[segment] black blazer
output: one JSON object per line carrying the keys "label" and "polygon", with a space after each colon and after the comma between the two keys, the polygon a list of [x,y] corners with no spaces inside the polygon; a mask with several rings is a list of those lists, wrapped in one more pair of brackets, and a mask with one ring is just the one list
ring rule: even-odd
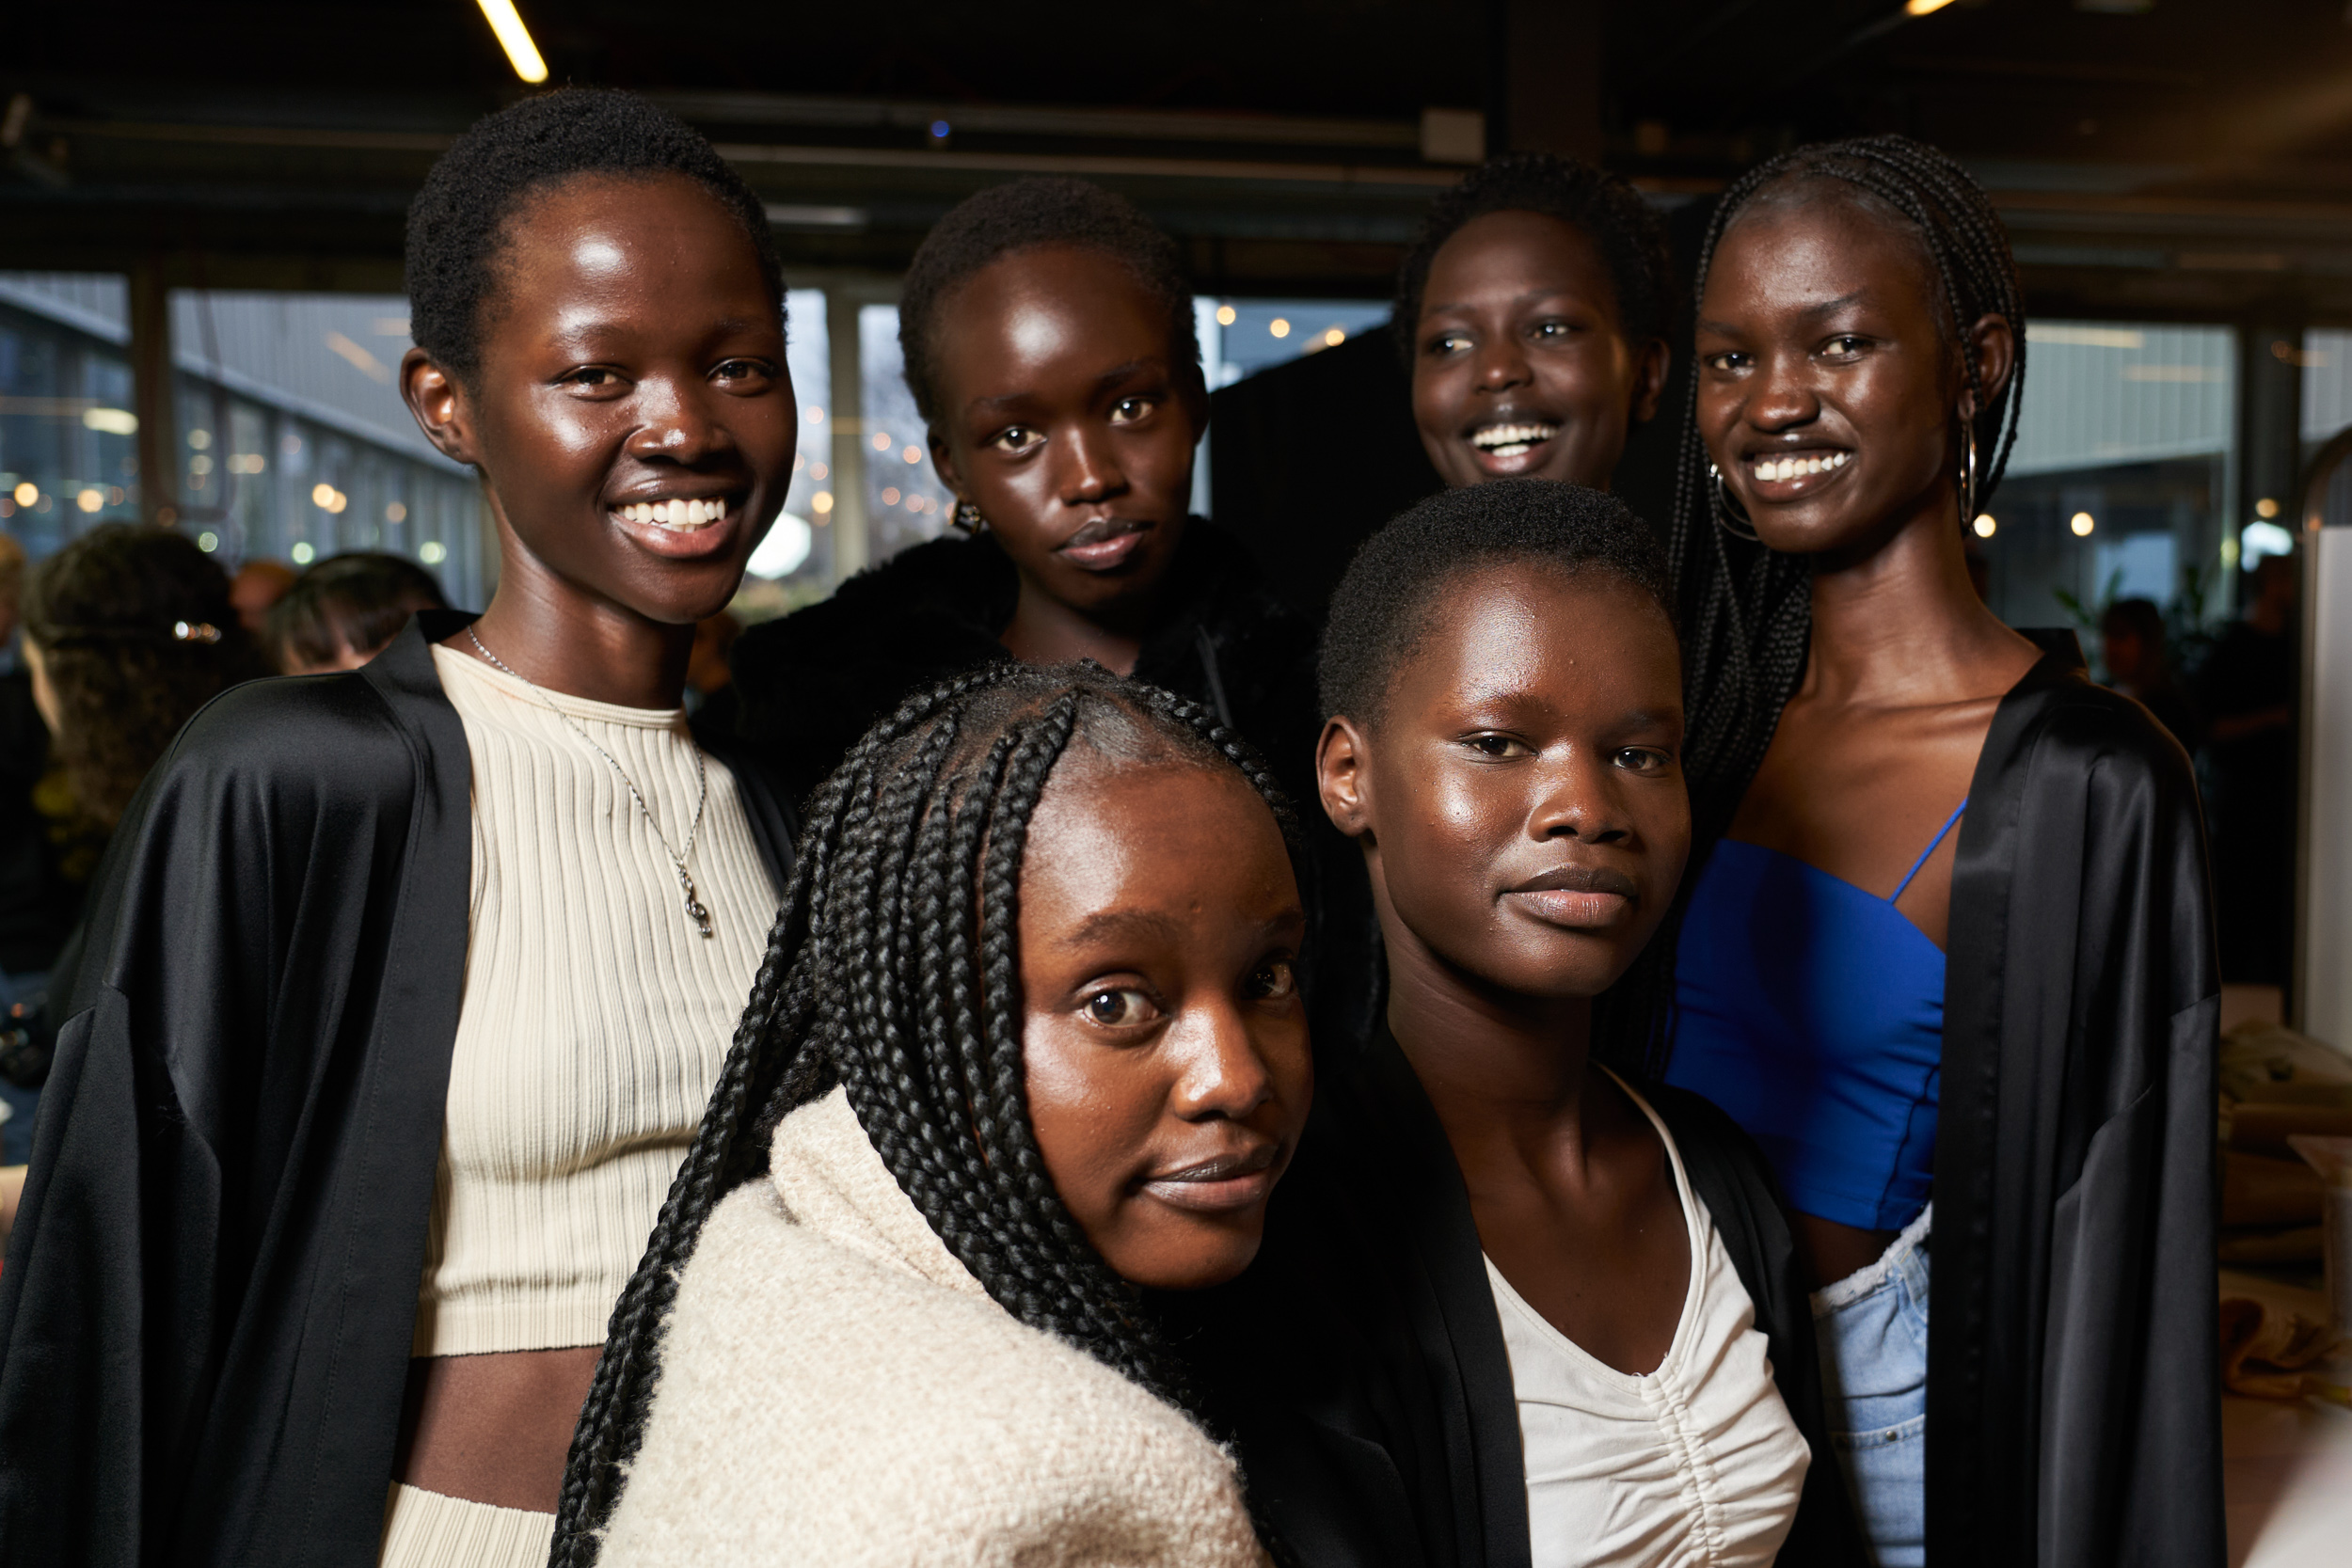
{"label": "black blazer", "polygon": [[[1261,1257],[1236,1284],[1168,1305],[1216,1407],[1232,1430],[1253,1507],[1307,1568],[1527,1568],[1531,1555],[1522,1451],[1508,1356],[1466,1189],[1442,1129],[1408,1062],[1384,1026],[1357,1060],[1324,1069],[1308,1133],[1272,1203]],[[1781,1394],[1814,1454],[1783,1561],[1861,1566],[1867,1560],[1824,1431],[1812,1317],[1787,1222],[1763,1159],[1734,1122],[1699,1097],[1661,1085],[1643,1091],[1675,1135],[1693,1192],[1705,1205],[1753,1302]]]}
{"label": "black blazer", "polygon": [[[0,1280],[0,1561],[11,1565],[368,1564],[375,1560],[394,1451],[463,983],[470,865],[469,752],[429,647],[471,617],[423,613],[372,665],[348,674],[254,682],[222,694],[193,718],[140,790],[108,849],[36,1131],[31,1174]],[[761,851],[781,884],[790,865],[789,819],[755,770],[726,757]]]}

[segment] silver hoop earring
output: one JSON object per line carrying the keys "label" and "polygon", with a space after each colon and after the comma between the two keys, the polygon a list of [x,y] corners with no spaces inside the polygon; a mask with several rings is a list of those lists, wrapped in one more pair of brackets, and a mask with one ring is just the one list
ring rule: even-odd
{"label": "silver hoop earring", "polygon": [[1968,425],[1966,438],[1964,467],[1961,475],[1960,511],[1962,526],[1964,531],[1973,526],[1976,515],[1976,502],[1978,483],[1978,448],[1972,425]]}
{"label": "silver hoop earring", "polygon": [[987,521],[974,502],[962,499],[958,504],[952,515],[952,525],[967,535],[977,535],[987,531]]}
{"label": "silver hoop earring", "polygon": [[1708,467],[1712,514],[1716,524],[1733,537],[1749,542],[1760,542],[1750,517],[1730,498],[1723,476],[1716,465],[1710,461]]}

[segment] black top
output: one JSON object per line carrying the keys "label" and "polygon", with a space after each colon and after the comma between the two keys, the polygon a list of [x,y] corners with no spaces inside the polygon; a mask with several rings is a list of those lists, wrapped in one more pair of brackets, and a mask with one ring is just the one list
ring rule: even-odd
{"label": "black top", "polygon": [[[1503,1336],[1467,1191],[1442,1128],[1406,1056],[1383,1026],[1359,1057],[1325,1069],[1301,1150],[1272,1201],[1261,1257],[1235,1285],[1168,1303],[1215,1401],[1233,1430],[1252,1503],[1307,1568],[1527,1568],[1531,1551],[1518,1415]],[[1753,1303],[1783,1399],[1815,1455],[1782,1560],[1811,1565],[1867,1561],[1824,1432],[1812,1317],[1788,1225],[1762,1157],[1731,1119],[1699,1097],[1661,1085],[1643,1091],[1675,1137],[1693,1194],[1703,1202]]]}
{"label": "black top", "polygon": [[[741,736],[801,800],[825,778],[868,728],[908,698],[943,678],[1011,657],[999,640],[1018,606],[1018,571],[991,536],[952,535],[919,545],[849,578],[825,601],[744,632],[732,654]],[[1317,721],[1312,683],[1314,629],[1265,592],[1257,566],[1230,536],[1200,518],[1192,518],[1168,573],[1166,613],[1141,648],[1134,677],[1203,703],[1254,744],[1300,804],[1309,799]]]}
{"label": "black top", "polygon": [[[1167,613],[1140,650],[1134,677],[1202,703],[1256,747],[1295,807],[1304,852],[1296,862],[1311,928],[1301,977],[1317,1037],[1362,1038],[1377,1010],[1378,937],[1359,849],[1330,826],[1317,800],[1313,756],[1322,719],[1314,685],[1315,626],[1269,593],[1263,572],[1228,531],[1193,517],[1170,570]],[[732,655],[740,736],[798,800],[804,800],[872,724],[938,680],[1012,657],[998,639],[1015,613],[1018,572],[991,535],[931,540],[854,576],[821,603],[744,632]]]}
{"label": "black top", "polygon": [[[1412,414],[1410,377],[1390,327],[1365,329],[1334,347],[1272,366],[1211,394],[1211,424],[1216,435],[1211,473],[1216,515],[1260,559],[1277,594],[1318,622],[1356,550],[1391,518],[1444,486],[1424,451]],[[1339,454],[1339,462],[1301,457],[1310,454]]]}
{"label": "black top", "polygon": [[[469,751],[429,647],[471,617],[424,612],[373,663],[353,673],[254,682],[221,694],[191,720],[132,802],[103,864],[36,1132],[30,1180],[0,1279],[0,1563],[32,1565],[365,1564],[375,1560],[392,1465],[464,979],[470,863]],[[725,752],[761,853],[780,882],[789,869],[789,820],[755,769]]]}
{"label": "black top", "polygon": [[2032,633],[2049,651],[1999,704],[1973,777],[1952,879],[1937,1155],[1927,1418],[1927,1557],[1931,1567],[2223,1562],[2215,1254],[2217,984],[2204,842],[2195,786],[2183,751],[2137,703],[2088,682],[2072,635]]}

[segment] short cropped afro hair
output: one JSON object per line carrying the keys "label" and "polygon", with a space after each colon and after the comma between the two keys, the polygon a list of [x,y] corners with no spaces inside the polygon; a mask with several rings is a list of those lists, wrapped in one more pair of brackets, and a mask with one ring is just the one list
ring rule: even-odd
{"label": "short cropped afro hair", "polygon": [[1638,343],[1668,336],[1668,309],[1674,292],[1671,250],[1663,221],[1627,180],[1580,162],[1535,152],[1514,152],[1492,158],[1437,198],[1400,269],[1392,325],[1409,363],[1428,277],[1438,251],[1460,230],[1477,217],[1502,211],[1524,211],[1559,218],[1585,234],[1597,248],[1613,281],[1620,325],[1629,341]]}
{"label": "short cropped afro hair", "polygon": [[1167,314],[1173,373],[1198,378],[1200,354],[1188,273],[1177,244],[1127,199],[1088,182],[1068,178],[1031,178],[982,190],[956,206],[932,228],[917,250],[902,283],[898,323],[905,379],[923,419],[936,426],[942,415],[935,348],[948,301],[971,277],[1008,254],[1055,245],[1096,251],[1121,262]]}
{"label": "short cropped afro hair", "polygon": [[523,100],[479,120],[434,165],[407,213],[405,267],[412,339],[436,364],[463,382],[479,372],[482,336],[500,285],[498,270],[510,222],[537,192],[574,177],[602,175],[636,180],[678,175],[703,185],[742,228],[781,314],[785,305],[781,263],[761,200],[701,134],[635,94],[612,89],[564,88]]}
{"label": "short cropped afro hair", "polygon": [[1445,592],[1470,572],[1498,565],[1542,564],[1570,575],[1596,571],[1613,574],[1654,599],[1671,626],[1674,619],[1664,557],[1649,527],[1613,496],[1581,486],[1534,478],[1516,478],[1438,492],[1391,521],[1359,548],[1332,598],[1317,666],[1324,712],[1376,726],[1399,670],[1427,637]]}

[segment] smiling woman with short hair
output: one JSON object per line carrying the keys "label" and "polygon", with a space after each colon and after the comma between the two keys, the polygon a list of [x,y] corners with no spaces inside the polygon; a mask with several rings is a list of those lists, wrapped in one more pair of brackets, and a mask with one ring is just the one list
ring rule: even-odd
{"label": "smiling woman with short hair", "polygon": [[1437,199],[1401,269],[1393,323],[1410,370],[1413,416],[1430,462],[1450,487],[1508,477],[1539,477],[1608,490],[1633,427],[1654,418],[1668,369],[1667,316],[1672,273],[1664,225],[1628,181],[1576,161],[1518,151],[1491,159]]}
{"label": "smiling woman with short hair", "polygon": [[694,743],[679,700],[696,622],[724,607],[785,496],[795,444],[780,275],[760,202],[697,133],[628,94],[569,90],[527,100],[477,124],[434,167],[409,215],[412,329],[402,388],[428,438],[479,473],[501,545],[501,588],[485,615],[423,614],[362,671],[237,688],[189,722],[122,823],[63,1025],[24,1205],[0,1282],[0,1538],[24,1561],[436,1563],[437,1568],[516,1568],[546,1561],[565,1454],[607,1323],[716,1079],[790,863],[788,818],[755,769]]}

